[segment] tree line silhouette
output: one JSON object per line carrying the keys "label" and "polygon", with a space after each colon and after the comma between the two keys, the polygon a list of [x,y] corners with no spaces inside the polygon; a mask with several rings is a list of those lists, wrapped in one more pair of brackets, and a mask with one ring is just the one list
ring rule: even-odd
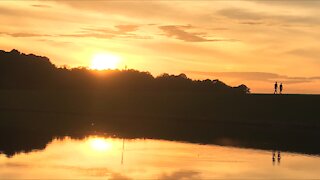
{"label": "tree line silhouette", "polygon": [[0,86],[1,89],[39,89],[62,90],[100,90],[107,91],[110,89],[114,89],[132,91],[154,91],[158,92],[165,91],[187,91],[194,92],[198,91],[206,92],[204,91],[220,94],[246,94],[250,93],[249,87],[242,85],[235,87],[231,87],[218,80],[192,80],[184,74],[176,75],[170,75],[166,73],[154,78],[149,72],[141,72],[133,69],[125,70],[109,70],[99,71],[99,72],[82,67],[69,69],[65,68],[59,68],[52,64],[48,58],[31,54],[27,55],[15,50],[9,51],[11,52],[0,51],[0,77],[1,81]]}

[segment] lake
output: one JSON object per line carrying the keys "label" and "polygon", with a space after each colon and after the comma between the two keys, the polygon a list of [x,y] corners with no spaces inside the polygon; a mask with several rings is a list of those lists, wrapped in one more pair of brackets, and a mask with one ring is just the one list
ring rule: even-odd
{"label": "lake", "polygon": [[135,139],[131,140],[115,138],[108,138],[96,136],[90,136],[84,139],[72,139],[68,137],[53,140],[42,150],[36,150],[26,153],[21,152],[9,157],[4,154],[0,154],[0,179],[87,179],[314,179],[320,177],[320,157],[308,155],[285,152],[257,150],[211,145],[204,145],[180,142],[148,139]]}

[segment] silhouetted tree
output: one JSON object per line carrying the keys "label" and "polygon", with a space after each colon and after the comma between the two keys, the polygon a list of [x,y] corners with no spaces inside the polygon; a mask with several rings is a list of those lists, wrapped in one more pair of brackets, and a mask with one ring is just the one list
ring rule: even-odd
{"label": "silhouetted tree", "polygon": [[1,83],[0,88],[5,89],[48,89],[52,90],[56,89],[63,90],[71,89],[76,90],[96,90],[107,91],[112,89],[115,90],[122,90],[132,91],[136,90],[141,91],[154,91],[158,92],[165,91],[182,91],[186,92],[205,91],[220,94],[245,94],[249,93],[249,89],[244,85],[233,88],[218,80],[212,80],[208,79],[202,81],[198,80],[194,81],[186,76],[186,74],[172,75],[165,73],[155,78],[148,72],[141,72],[133,69],[125,70],[109,70],[99,71],[99,72],[81,67],[69,69],[64,66],[59,68],[52,64],[48,58],[31,54],[27,55],[15,50],[9,51],[11,52],[0,51],[0,81]]}

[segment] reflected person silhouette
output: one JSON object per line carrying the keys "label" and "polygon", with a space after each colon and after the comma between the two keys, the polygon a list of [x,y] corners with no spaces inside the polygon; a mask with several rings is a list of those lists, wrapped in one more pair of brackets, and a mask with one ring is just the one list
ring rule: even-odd
{"label": "reflected person silhouette", "polygon": [[276,157],[275,152],[273,149],[272,154],[272,162],[274,166],[275,164],[275,155]]}
{"label": "reflected person silhouette", "polygon": [[278,151],[277,158],[278,166],[280,164],[281,156],[280,151]]}

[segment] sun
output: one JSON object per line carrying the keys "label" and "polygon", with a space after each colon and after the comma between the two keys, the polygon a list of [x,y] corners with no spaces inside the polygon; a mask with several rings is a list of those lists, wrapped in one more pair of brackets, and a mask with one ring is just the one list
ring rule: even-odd
{"label": "sun", "polygon": [[120,60],[120,58],[119,57],[114,55],[108,54],[104,53],[106,54],[97,54],[92,58],[92,62],[91,63],[90,68],[94,70],[101,70],[112,69],[116,69],[118,64]]}

